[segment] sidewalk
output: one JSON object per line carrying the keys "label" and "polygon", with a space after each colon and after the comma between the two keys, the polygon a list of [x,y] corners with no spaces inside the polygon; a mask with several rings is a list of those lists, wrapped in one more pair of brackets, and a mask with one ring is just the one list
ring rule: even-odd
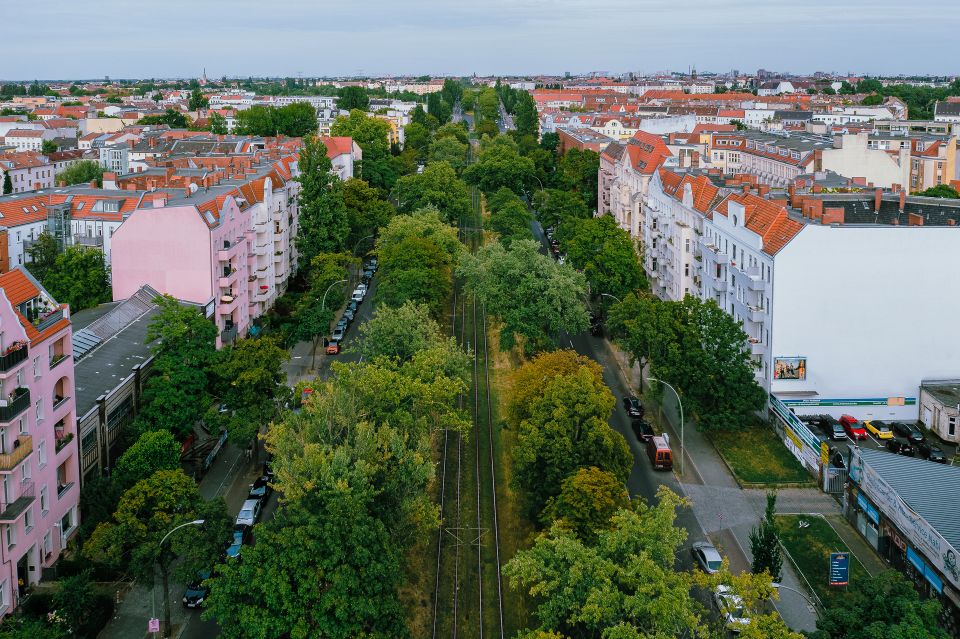
{"label": "sidewalk", "polygon": [[[208,472],[199,483],[199,489],[202,496],[207,499],[222,497],[226,500],[228,513],[236,513],[248,493],[249,485],[260,469],[257,460],[247,461],[243,451],[227,443]],[[151,584],[136,583],[123,597],[115,611],[113,620],[98,634],[98,639],[133,639],[143,637],[153,639],[153,633],[146,633],[148,620],[153,617],[163,620],[163,608],[158,577],[156,589],[151,588]],[[170,587],[172,637],[179,637],[190,623],[199,623],[199,612],[184,609],[180,601],[186,584],[173,580]]]}
{"label": "sidewalk", "polygon": [[885,562],[856,530],[839,514],[825,515],[827,521],[842,540],[871,576],[874,576],[892,567]]}

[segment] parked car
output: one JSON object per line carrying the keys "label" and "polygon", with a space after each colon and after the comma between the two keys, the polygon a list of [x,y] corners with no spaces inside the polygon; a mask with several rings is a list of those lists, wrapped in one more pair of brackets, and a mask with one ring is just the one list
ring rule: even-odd
{"label": "parked car", "polygon": [[890,426],[886,423],[875,420],[867,420],[863,422],[863,424],[867,431],[871,433],[876,437],[881,440],[891,439],[894,435]]}
{"label": "parked car", "polygon": [[248,494],[248,499],[258,499],[265,503],[269,498],[273,491],[272,487],[270,485],[268,477],[264,475],[257,478],[250,486],[250,490]]}
{"label": "parked car", "polygon": [[640,418],[636,418],[631,421],[631,426],[634,433],[638,440],[642,442],[646,442],[656,435],[651,425]]}
{"label": "parked car", "polygon": [[854,440],[864,440],[867,438],[867,434],[861,423],[856,418],[845,414],[840,417],[840,422],[849,437]]}
{"label": "parked car", "polygon": [[348,330],[350,322],[345,318],[341,318],[338,322],[335,328],[337,329],[341,329],[344,333]]}
{"label": "parked car", "polygon": [[940,447],[931,442],[924,441],[916,445],[921,458],[934,462],[946,464],[947,460],[945,453]]}
{"label": "parked car", "polygon": [[908,439],[915,444],[919,444],[925,440],[924,434],[915,423],[896,422],[892,424],[893,431],[898,435]]}
{"label": "parked car", "polygon": [[735,633],[741,632],[746,626],[750,625],[751,620],[746,614],[742,598],[734,593],[730,587],[725,585],[719,585],[714,589],[713,601],[717,608],[727,629]]}
{"label": "parked car", "polygon": [[270,482],[274,482],[274,472],[272,466],[272,455],[263,463],[261,475],[266,478]]}
{"label": "parked car", "polygon": [[329,341],[325,351],[329,355],[335,355],[339,354],[340,350],[340,341],[331,339]]}
{"label": "parked car", "polygon": [[347,319],[350,323],[354,320],[355,316],[355,310],[357,309],[352,309],[348,306],[343,313],[343,318]]}
{"label": "parked car", "polygon": [[696,542],[692,544],[691,551],[693,557],[702,571],[708,574],[715,574],[722,568],[722,557],[713,545],[708,542]]}
{"label": "parked car", "polygon": [[348,302],[346,309],[353,312],[355,314],[359,307],[359,302],[355,300],[352,300]]}
{"label": "parked car", "polygon": [[258,499],[247,499],[244,502],[236,518],[235,525],[253,526],[258,520],[260,516],[262,508],[262,502]]}
{"label": "parked car", "polygon": [[194,580],[188,584],[182,599],[183,606],[187,608],[197,608],[201,606],[211,590],[207,587],[204,582],[211,577],[211,571],[205,570],[197,573]]}
{"label": "parked car", "polygon": [[338,325],[334,330],[331,335],[331,340],[339,342],[343,339],[345,331],[346,330],[340,327]]}
{"label": "parked car", "polygon": [[664,470],[668,471],[672,470],[672,450],[669,445],[665,436],[654,436],[647,441],[647,453],[652,466],[656,470]]}
{"label": "parked car", "polygon": [[224,553],[227,558],[231,559],[239,557],[242,546],[249,541],[250,533],[250,527],[245,525],[235,526],[232,535],[231,540]]}
{"label": "parked car", "polygon": [[837,468],[846,469],[846,461],[840,451],[834,451],[830,458],[830,462],[833,467]]}
{"label": "parked car", "polygon": [[634,396],[624,396],[622,402],[628,416],[638,418],[644,416],[644,408],[639,399]]}
{"label": "parked car", "polygon": [[914,452],[913,445],[908,439],[900,437],[896,437],[887,440],[885,444],[887,449],[891,452],[898,454],[909,456],[913,456]]}
{"label": "parked car", "polygon": [[815,425],[830,439],[835,441],[847,439],[847,435],[842,425],[834,418],[828,415],[818,415],[807,418],[807,420],[810,424]]}
{"label": "parked car", "polygon": [[364,293],[358,289],[355,289],[352,294],[351,300],[357,302],[362,302],[364,297]]}

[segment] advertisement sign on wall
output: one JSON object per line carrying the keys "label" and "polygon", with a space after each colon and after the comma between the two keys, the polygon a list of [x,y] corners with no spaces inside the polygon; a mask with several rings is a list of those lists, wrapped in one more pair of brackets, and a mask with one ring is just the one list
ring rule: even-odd
{"label": "advertisement sign on wall", "polygon": [[778,357],[774,358],[773,378],[777,380],[805,380],[806,376],[807,362],[806,357]]}

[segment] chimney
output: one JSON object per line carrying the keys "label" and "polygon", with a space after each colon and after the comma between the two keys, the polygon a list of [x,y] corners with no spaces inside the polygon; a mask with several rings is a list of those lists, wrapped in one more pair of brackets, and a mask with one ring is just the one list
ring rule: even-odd
{"label": "chimney", "polygon": [[166,206],[166,193],[158,193],[153,196],[153,208],[162,208]]}
{"label": "chimney", "polygon": [[901,190],[899,194],[900,195],[899,204],[899,209],[901,212],[904,211],[905,207],[906,199],[906,192],[905,190]]}
{"label": "chimney", "polygon": [[[34,185],[34,190],[38,191],[42,190],[43,186],[41,182],[35,182]],[[95,180],[93,183],[94,187],[95,185]]]}
{"label": "chimney", "polygon": [[801,199],[797,196],[795,183],[791,182],[788,186],[788,195],[790,206],[794,208],[800,208],[801,204]]}
{"label": "chimney", "polygon": [[765,197],[769,194],[770,190],[770,186],[767,184],[761,184],[758,188],[758,193],[760,197]]}
{"label": "chimney", "polygon": [[98,188],[97,181],[95,180],[91,180],[89,187],[94,189],[97,188]]}
{"label": "chimney", "polygon": [[742,185],[743,193],[746,194],[750,193],[751,187],[752,186],[748,183]]}
{"label": "chimney", "polygon": [[908,216],[908,225],[913,226],[923,226],[924,222],[924,218],[919,214],[909,213]]}
{"label": "chimney", "polygon": [[824,210],[821,222],[824,224],[843,224],[845,216],[845,209],[841,207],[831,207]]}
{"label": "chimney", "polygon": [[875,189],[874,204],[874,210],[877,214],[880,210],[882,198],[883,190],[880,188]]}
{"label": "chimney", "polygon": [[814,184],[812,188],[812,192],[815,194],[818,194],[822,192],[822,186],[818,184]]}
{"label": "chimney", "polygon": [[956,226],[957,223],[955,219],[951,218],[949,218],[946,220],[946,224],[949,226]]}

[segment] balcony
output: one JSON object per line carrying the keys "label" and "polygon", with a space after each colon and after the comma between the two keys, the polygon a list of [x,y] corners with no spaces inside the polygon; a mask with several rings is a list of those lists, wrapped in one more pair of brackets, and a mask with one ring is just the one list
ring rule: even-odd
{"label": "balcony", "polygon": [[253,251],[255,255],[259,256],[263,256],[267,254],[268,248],[266,244],[262,244],[264,245],[259,245],[255,246]]}
{"label": "balcony", "polygon": [[51,327],[61,320],[65,317],[64,309],[58,308],[43,316],[41,318],[35,325],[37,330],[41,332]]}
{"label": "balcony", "polygon": [[63,353],[55,354],[53,358],[50,362],[50,369],[54,368],[63,362],[68,359],[69,356]]}
{"label": "balcony", "polygon": [[70,397],[62,396],[54,396],[53,401],[53,411],[55,412],[69,401]]}
{"label": "balcony", "polygon": [[33,451],[32,440],[32,436],[23,434],[17,437],[12,446],[11,452],[0,454],[0,473],[10,473]]}
{"label": "balcony", "polygon": [[748,341],[748,347],[750,355],[763,355],[766,351],[765,345],[761,343],[756,338],[750,338]]}
{"label": "balcony", "polygon": [[748,312],[747,316],[750,321],[757,323],[763,323],[765,319],[766,315],[765,309],[756,306],[748,305],[747,308]]}
{"label": "balcony", "polygon": [[234,268],[229,269],[224,269],[222,276],[218,280],[218,285],[222,288],[230,288],[232,284],[236,281],[238,271]]}
{"label": "balcony", "polygon": [[746,288],[751,291],[758,292],[762,292],[766,290],[766,282],[761,277],[761,272],[759,267],[742,267],[739,265],[731,264],[736,267],[737,274],[741,276],[746,282]]}
{"label": "balcony", "polygon": [[4,400],[0,400],[0,423],[8,423],[12,421],[30,407],[30,393],[28,388],[18,387],[13,391],[8,399]]}
{"label": "balcony", "polygon": [[237,339],[238,331],[236,326],[232,326],[224,329],[221,333],[221,343],[226,344],[232,343]]}
{"label": "balcony", "polygon": [[27,359],[29,354],[28,342],[23,341],[19,341],[11,344],[0,358],[0,374],[6,373]]}
{"label": "balcony", "polygon": [[723,293],[728,290],[728,286],[726,280],[714,280],[712,283],[713,290],[717,293]]}
{"label": "balcony", "polygon": [[227,295],[223,295],[218,299],[217,312],[222,315],[230,315],[237,307],[240,300],[240,296]]}
{"label": "balcony", "polygon": [[0,524],[13,524],[17,522],[36,499],[35,492],[35,484],[31,481],[21,483],[21,493],[19,497],[7,503],[0,503]]}
{"label": "balcony", "polygon": [[73,241],[75,246],[90,248],[102,248],[104,243],[103,236],[89,237],[85,235],[74,235]]}

